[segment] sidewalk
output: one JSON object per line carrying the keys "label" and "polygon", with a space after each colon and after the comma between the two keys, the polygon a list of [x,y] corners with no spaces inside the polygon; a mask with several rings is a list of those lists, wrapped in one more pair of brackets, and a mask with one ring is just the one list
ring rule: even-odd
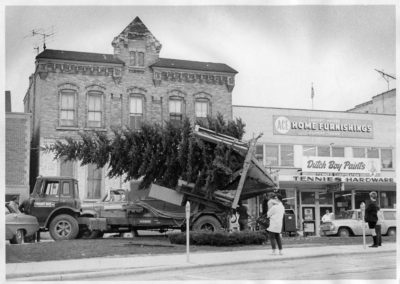
{"label": "sidewalk", "polygon": [[142,255],[122,256],[69,260],[37,262],[27,263],[16,263],[6,264],[6,279],[19,281],[24,280],[80,280],[89,279],[93,277],[127,274],[143,273],[156,270],[161,271],[177,269],[181,269],[229,264],[276,261],[287,259],[294,259],[349,254],[373,254],[385,252],[396,252],[396,243],[387,243],[383,246],[378,248],[370,248],[367,246],[365,250],[362,245],[356,245],[316,247],[300,247],[284,249],[284,255],[272,255],[270,246],[266,245],[264,250],[247,250],[224,252],[197,252],[189,254],[189,263],[186,254],[154,255]]}

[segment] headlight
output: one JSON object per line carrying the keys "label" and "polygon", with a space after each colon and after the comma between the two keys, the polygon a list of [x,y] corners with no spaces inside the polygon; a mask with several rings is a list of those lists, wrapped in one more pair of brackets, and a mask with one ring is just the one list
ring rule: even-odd
{"label": "headlight", "polygon": [[330,224],[330,228],[329,226],[330,230],[334,230],[335,229],[335,225],[334,224]]}

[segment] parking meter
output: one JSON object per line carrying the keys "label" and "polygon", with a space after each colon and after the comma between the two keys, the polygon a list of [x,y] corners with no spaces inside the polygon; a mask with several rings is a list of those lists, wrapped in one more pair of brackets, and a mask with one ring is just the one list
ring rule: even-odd
{"label": "parking meter", "polygon": [[190,238],[189,237],[190,219],[190,202],[188,201],[187,200],[185,208],[186,218],[186,250],[187,262],[189,262],[189,242]]}
{"label": "parking meter", "polygon": [[361,216],[362,231],[363,235],[363,248],[366,249],[366,240],[365,233],[366,235],[365,228],[365,204],[364,202],[360,204]]}

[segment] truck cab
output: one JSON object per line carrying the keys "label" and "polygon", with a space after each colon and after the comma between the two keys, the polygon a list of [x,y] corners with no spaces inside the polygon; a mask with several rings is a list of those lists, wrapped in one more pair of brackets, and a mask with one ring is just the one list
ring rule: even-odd
{"label": "truck cab", "polygon": [[47,177],[39,176],[36,181],[34,189],[28,200],[25,200],[21,205],[21,210],[28,214],[35,216],[38,220],[41,231],[45,231],[49,230],[52,237],[57,240],[62,239],[68,239],[75,238],[79,228],[76,218],[79,216],[81,208],[81,203],[79,197],[78,181],[76,179],[69,177]]}

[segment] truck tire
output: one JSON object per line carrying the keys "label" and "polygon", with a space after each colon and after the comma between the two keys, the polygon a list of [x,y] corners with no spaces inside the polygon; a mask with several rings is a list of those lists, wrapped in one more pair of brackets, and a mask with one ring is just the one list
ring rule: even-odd
{"label": "truck tire", "polygon": [[16,233],[10,241],[11,244],[20,244],[24,243],[24,238],[25,234],[24,230],[20,229],[19,228],[16,232]]}
{"label": "truck tire", "polygon": [[65,214],[63,214],[56,216],[51,222],[49,227],[49,231],[51,236],[55,241],[64,240],[68,240],[75,239],[77,236],[79,232],[79,226],[78,222],[73,216]]}
{"label": "truck tire", "polygon": [[341,237],[346,238],[350,236],[350,232],[349,229],[345,228],[340,228],[338,232],[338,236]]}
{"label": "truck tire", "polygon": [[213,231],[211,232],[222,230],[222,228],[221,224],[218,220],[218,219],[214,217],[209,215],[205,215],[198,218],[194,223],[192,227],[193,230],[198,231],[202,231],[200,230],[207,231]]}

